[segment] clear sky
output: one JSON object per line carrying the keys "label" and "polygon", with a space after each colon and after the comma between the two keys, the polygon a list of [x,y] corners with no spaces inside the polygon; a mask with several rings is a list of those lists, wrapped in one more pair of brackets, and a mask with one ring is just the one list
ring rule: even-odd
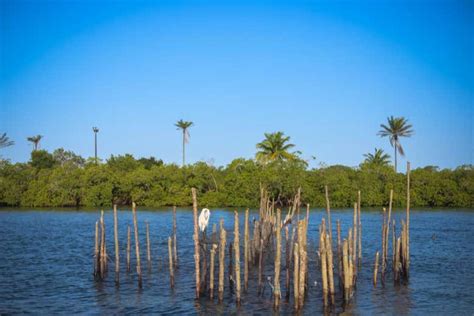
{"label": "clear sky", "polygon": [[159,1],[16,1],[0,0],[0,132],[6,132],[16,142],[15,146],[2,150],[2,156],[13,161],[28,161],[31,148],[25,137],[39,134],[43,135],[42,148],[50,150],[63,147],[87,157],[93,155],[93,126],[99,126],[99,156],[105,158],[113,154],[133,153],[136,157],[153,155],[167,162],[181,162],[181,135],[173,125],[179,118],[195,122],[187,149],[188,162],[206,160],[222,166],[237,157],[254,157],[256,143],[262,140],[264,132],[285,131],[305,159],[316,156],[315,166],[320,162],[356,166],[362,161],[363,155],[377,147],[393,153],[388,141],[375,135],[389,115],[406,116],[414,126],[415,136],[401,140],[408,158],[414,167],[429,165],[452,167],[473,162],[474,80],[474,6],[472,1],[439,1],[301,2]]}

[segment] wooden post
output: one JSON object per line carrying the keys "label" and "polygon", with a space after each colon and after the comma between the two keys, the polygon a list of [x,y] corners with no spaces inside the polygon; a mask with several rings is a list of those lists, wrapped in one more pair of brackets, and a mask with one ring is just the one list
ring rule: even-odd
{"label": "wooden post", "polygon": [[328,280],[327,261],[326,257],[327,255],[325,238],[326,234],[323,230],[320,235],[320,256],[321,260],[320,260],[322,279],[323,299],[324,305],[327,305],[328,285]]}
{"label": "wooden post", "polygon": [[[388,249],[389,245],[389,235],[391,219],[392,206],[393,200],[393,189],[391,189],[390,192],[389,208],[388,213],[388,217],[386,227],[386,232],[385,243],[386,241],[385,250],[385,260],[387,260]],[[392,247],[394,246],[393,244]]]}
{"label": "wooden post", "polygon": [[132,205],[132,209],[134,228],[135,243],[136,257],[136,266],[138,277],[138,284],[141,289],[142,286],[142,280],[141,263],[140,256],[139,239],[138,228],[136,210],[136,205],[133,201]]}
{"label": "wooden post", "polygon": [[286,284],[285,282],[286,292],[285,297],[287,302],[289,301],[290,295],[290,287],[291,279],[290,273],[291,255],[291,251],[289,235],[289,231],[288,226],[285,226],[285,252],[286,262],[285,266],[286,276]]}
{"label": "wooden post", "polygon": [[192,188],[193,211],[194,227],[194,234],[193,236],[195,252],[194,254],[195,264],[195,274],[196,288],[195,290],[196,294],[196,298],[199,298],[200,294],[200,247],[199,243],[198,220],[198,210],[196,193],[196,189]]}
{"label": "wooden post", "polygon": [[224,269],[225,261],[226,239],[226,232],[224,228],[223,227],[223,221],[221,218],[220,224],[221,222],[220,237],[219,258],[219,274],[218,295],[220,303],[223,299],[224,285]]}
{"label": "wooden post", "polygon": [[300,267],[299,260],[299,247],[298,243],[295,243],[294,246],[294,277],[293,275],[294,283],[294,305],[296,310],[298,309],[299,305],[299,265]]}
{"label": "wooden post", "polygon": [[358,229],[358,223],[357,214],[358,208],[357,203],[354,203],[353,223],[353,258],[352,256],[354,270],[353,271],[355,277],[357,274],[357,258],[358,254],[357,250],[358,236],[357,237]]}
{"label": "wooden post", "polygon": [[344,298],[346,302],[349,301],[350,295],[350,276],[348,246],[349,242],[345,239],[344,238],[342,249],[343,247],[343,261],[344,281]]}
{"label": "wooden post", "polygon": [[131,268],[130,260],[131,246],[131,230],[130,225],[128,225],[127,232],[127,272],[130,272]]}
{"label": "wooden post", "polygon": [[174,266],[173,262],[172,243],[172,239],[170,236],[168,239],[168,245],[169,263],[170,282],[171,289],[172,288],[174,288],[174,275],[173,266]]}
{"label": "wooden post", "polygon": [[406,211],[406,253],[405,272],[405,276],[408,281],[409,277],[410,255],[410,162],[407,162],[407,199],[406,204],[407,202]]}
{"label": "wooden post", "polygon": [[400,237],[398,237],[396,243],[395,261],[394,264],[394,281],[398,281],[400,273],[399,269],[400,265],[400,248],[401,242]]}
{"label": "wooden post", "polygon": [[177,243],[177,227],[176,210],[176,206],[174,206],[173,209],[173,244],[174,262],[174,267],[177,268],[178,268],[178,262]]}
{"label": "wooden post", "polygon": [[351,256],[348,257],[349,271],[348,270],[350,285],[349,283],[350,289],[351,296],[352,296],[354,284],[354,264],[353,259],[354,253],[352,252]]}
{"label": "wooden post", "polygon": [[115,205],[113,206],[114,214],[114,230],[115,250],[115,281],[117,286],[119,283],[119,275],[120,267],[119,250],[118,231],[118,225],[117,206]]}
{"label": "wooden post", "polygon": [[263,239],[260,239],[259,252],[259,260],[258,265],[259,263],[258,270],[258,292],[260,293],[261,289],[262,291],[263,285],[262,279],[263,277]]}
{"label": "wooden post", "polygon": [[101,240],[100,245],[101,243],[100,252],[100,276],[102,280],[105,276],[106,266],[107,257],[106,259],[105,242],[105,230],[104,215],[104,211],[101,211],[100,223],[101,227]]}
{"label": "wooden post", "polygon": [[96,221],[95,226],[95,239],[94,258],[94,275],[96,278],[99,274],[100,265],[99,248],[99,223],[100,222]]}
{"label": "wooden post", "polygon": [[330,206],[328,190],[328,186],[326,185],[325,185],[325,193],[326,203],[326,207],[328,222],[328,228],[330,241],[331,243],[331,248],[332,246],[332,232],[331,215]]}
{"label": "wooden post", "polygon": [[277,213],[275,227],[276,249],[275,261],[274,292],[274,307],[278,309],[281,297],[280,280],[281,255],[281,210],[277,208]]}
{"label": "wooden post", "polygon": [[395,256],[396,248],[395,250],[396,240],[396,223],[394,219],[392,222],[392,264],[394,269],[395,267]]}
{"label": "wooden post", "polygon": [[351,267],[352,269],[352,262],[354,252],[353,251],[353,229],[351,228],[349,228],[348,233],[348,248],[349,264]]}
{"label": "wooden post", "polygon": [[211,301],[213,299],[214,291],[214,275],[215,257],[215,251],[217,247],[216,243],[215,245],[214,243],[211,248],[210,255],[210,297]]}
{"label": "wooden post", "polygon": [[207,259],[207,227],[202,233],[202,242],[200,242],[201,254],[201,266],[200,271],[201,275],[200,288],[200,292],[204,294],[207,290],[207,266],[208,268]]}
{"label": "wooden post", "polygon": [[377,284],[378,267],[379,261],[379,251],[377,251],[376,254],[375,258],[375,262],[373,276],[373,284],[375,288]]}
{"label": "wooden post", "polygon": [[245,213],[244,234],[244,291],[246,292],[248,288],[248,274],[249,254],[249,227],[248,223],[249,217],[249,209],[246,209]]}
{"label": "wooden post", "polygon": [[151,266],[151,247],[150,242],[149,229],[149,225],[148,221],[145,221],[146,227],[146,233],[147,251],[147,261],[148,267],[150,270]]}
{"label": "wooden post", "polygon": [[241,289],[240,268],[240,250],[239,229],[239,218],[238,213],[236,210],[234,213],[234,240],[235,262],[235,268],[236,290],[236,300],[237,304],[240,304],[241,294]]}
{"label": "wooden post", "polygon": [[358,262],[359,266],[361,265],[362,251],[362,246],[361,242],[362,238],[362,234],[361,215],[361,192],[359,189],[358,194]]}
{"label": "wooden post", "polygon": [[306,284],[305,284],[307,268],[307,252],[303,249],[302,248],[304,247],[300,247],[300,271],[299,290],[299,302],[300,306],[303,306],[305,295],[305,290]]}
{"label": "wooden post", "polygon": [[233,258],[233,243],[229,243],[228,254],[229,254],[228,269],[229,287],[231,289],[233,289],[234,285],[234,277]]}
{"label": "wooden post", "polygon": [[341,231],[340,220],[337,220],[337,246],[338,246],[337,250],[338,264],[338,268],[339,282],[340,286],[343,285],[344,282],[343,277],[343,259],[341,239]]}
{"label": "wooden post", "polygon": [[327,266],[328,278],[329,292],[331,296],[331,302],[334,303],[334,299],[335,289],[334,285],[333,266],[333,254],[331,245],[331,241],[329,235],[326,235],[325,241],[326,243],[326,248],[325,246],[326,254]]}
{"label": "wooden post", "polygon": [[405,269],[404,271],[406,260],[405,262],[406,256],[406,225],[404,221],[402,219],[401,224],[402,228],[401,237],[400,236],[401,240],[399,255],[399,267],[400,265],[399,271],[401,275],[404,275]]}
{"label": "wooden post", "polygon": [[386,254],[386,249],[385,251],[386,243],[385,241],[386,237],[386,210],[387,209],[383,208],[383,212],[382,231],[382,262],[381,267],[382,281],[383,283],[385,267],[386,262],[385,258]]}

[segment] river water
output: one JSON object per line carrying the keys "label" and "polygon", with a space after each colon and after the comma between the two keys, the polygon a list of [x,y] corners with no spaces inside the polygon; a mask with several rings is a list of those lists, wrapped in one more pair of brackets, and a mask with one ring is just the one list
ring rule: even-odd
{"label": "river water", "polygon": [[[126,233],[128,224],[132,226],[132,245],[133,241],[132,215],[129,209],[119,210],[119,228],[121,265],[120,286],[116,287],[114,281],[114,263],[110,263],[108,277],[103,281],[94,281],[93,273],[94,227],[100,213],[96,211],[58,210],[27,210],[1,209],[0,217],[0,314],[19,313],[63,314],[77,313],[90,314],[114,313],[195,314],[258,314],[262,315],[276,313],[272,308],[271,287],[266,286],[263,296],[257,295],[256,267],[251,267],[248,292],[243,294],[241,306],[236,306],[234,295],[226,284],[224,300],[221,304],[206,297],[194,300],[193,219],[191,209],[177,209],[179,269],[175,272],[175,289],[170,289],[168,272],[167,239],[172,233],[172,213],[170,209],[138,211],[143,279],[143,289],[137,287],[137,276],[133,267],[135,260],[134,250],[132,246],[132,273],[125,272]],[[362,267],[359,273],[355,295],[347,306],[343,306],[339,298],[330,313],[408,315],[444,314],[455,315],[472,315],[474,311],[474,214],[472,210],[419,210],[411,212],[411,278],[407,285],[394,285],[389,272],[385,286],[372,286],[372,272],[375,252],[381,248],[381,212],[373,210],[362,210],[363,237],[362,241],[363,257]],[[317,263],[318,226],[325,212],[320,208],[310,211],[310,222],[308,234],[309,260],[309,291],[301,313],[311,315],[325,312],[322,302],[321,278]],[[210,226],[224,218],[229,243],[233,239],[233,211],[224,209],[211,209]],[[352,211],[348,209],[332,211],[334,237],[336,220],[341,219],[342,229],[345,233],[352,221]],[[109,209],[105,214],[109,255],[114,259],[113,230],[113,214]],[[149,222],[152,253],[152,264],[148,270],[146,261],[145,220]],[[288,304],[283,298],[279,313],[294,314],[292,298]],[[398,226],[405,214],[402,210],[393,212]],[[266,265],[266,276],[273,276],[272,266],[269,259]],[[282,291],[284,294],[284,262],[282,262]],[[244,213],[241,209],[240,220],[243,224]]]}

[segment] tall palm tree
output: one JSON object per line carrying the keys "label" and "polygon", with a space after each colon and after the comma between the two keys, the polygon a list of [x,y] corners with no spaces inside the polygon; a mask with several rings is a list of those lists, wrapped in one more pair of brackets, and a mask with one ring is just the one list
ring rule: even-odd
{"label": "tall palm tree", "polygon": [[408,124],[408,120],[403,117],[395,117],[391,116],[387,118],[387,125],[383,124],[380,125],[381,129],[378,133],[379,136],[384,137],[389,137],[390,143],[393,148],[394,146],[394,163],[395,173],[397,170],[397,152],[404,157],[404,151],[400,142],[400,137],[409,137],[413,135],[414,131],[411,124]]}
{"label": "tall palm tree", "polygon": [[364,163],[366,163],[379,166],[387,166],[389,163],[390,159],[390,155],[386,154],[382,149],[379,149],[375,148],[374,153],[375,154],[370,153],[364,154],[365,159]]}
{"label": "tall palm tree", "polygon": [[185,164],[185,144],[188,143],[190,135],[189,132],[189,128],[195,124],[191,121],[185,121],[181,119],[174,125],[176,126],[178,130],[182,130],[183,137],[182,144],[182,164],[183,168]]}
{"label": "tall palm tree", "polygon": [[10,140],[6,133],[3,133],[0,137],[0,148],[3,148],[8,147],[14,145],[14,141]]}
{"label": "tall palm tree", "polygon": [[273,161],[277,161],[294,160],[298,158],[297,154],[300,152],[293,153],[288,151],[296,145],[289,143],[290,138],[289,136],[285,136],[283,132],[279,131],[274,133],[265,133],[265,139],[261,142],[256,145],[257,150],[256,157],[257,161],[264,163]]}
{"label": "tall palm tree", "polygon": [[38,135],[34,136],[31,136],[26,139],[32,143],[34,147],[34,151],[35,151],[39,148],[39,144],[41,140],[44,137],[42,135]]}

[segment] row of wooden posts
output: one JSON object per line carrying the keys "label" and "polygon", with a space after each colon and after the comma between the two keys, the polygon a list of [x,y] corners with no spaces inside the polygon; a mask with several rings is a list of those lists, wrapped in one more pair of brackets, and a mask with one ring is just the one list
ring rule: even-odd
{"label": "row of wooden posts", "polygon": [[[111,260],[107,254],[106,241],[106,229],[104,221],[104,213],[102,210],[100,218],[95,225],[95,240],[94,263],[94,275],[97,280],[101,280],[106,277],[108,270],[108,262]],[[169,262],[170,284],[174,288],[174,271],[178,266],[177,237],[176,206],[173,209],[173,232],[172,236],[168,237],[168,252]],[[138,226],[135,202],[132,206],[132,211],[134,231],[136,270],[138,277],[138,285],[142,288],[142,275],[140,249]],[[120,282],[120,259],[118,229],[118,218],[116,205],[114,205],[113,213],[114,215],[114,233],[115,255],[115,282],[118,286]],[[126,265],[127,272],[131,272],[131,229],[128,225],[127,230]],[[151,248],[149,228],[149,223],[145,221],[146,231],[147,263],[149,268],[151,268]]]}
{"label": "row of wooden posts", "polygon": [[[250,235],[249,209],[245,211],[243,244],[243,291],[241,287],[241,252],[238,212],[234,212],[234,241],[228,244],[228,283],[235,293],[236,302],[240,305],[242,293],[248,291],[249,271],[254,266],[258,271],[258,293],[262,294],[267,283],[272,287],[275,308],[279,307],[283,295],[280,283],[282,255],[282,229],[285,237],[285,299],[289,302],[293,288],[294,308],[299,310],[303,305],[308,291],[308,248],[307,241],[309,218],[309,205],[306,205],[306,216],[300,219],[301,199],[301,189],[297,191],[283,220],[281,209],[277,208],[265,189],[261,187],[259,217],[253,220],[253,232],[251,240]],[[334,256],[331,215],[328,187],[325,186],[326,216],[319,226],[319,247],[318,256],[322,282],[323,302],[325,306],[335,304],[336,288],[334,270],[337,269],[339,292],[345,303],[350,300],[356,288],[358,272],[362,264],[361,192],[357,193],[357,200],[354,204],[353,221],[347,232],[347,237],[343,238],[341,231],[341,223],[337,219],[337,241],[336,256]],[[227,232],[224,228],[224,220],[220,220],[218,233],[214,223],[211,238],[207,239],[206,230],[199,231],[197,192],[192,188],[194,232],[195,292],[196,299],[209,293],[209,299],[214,299],[215,281],[215,255],[218,254],[218,300],[223,301],[225,277],[225,263],[227,244]],[[392,268],[394,281],[408,280],[410,260],[409,246],[410,204],[410,164],[407,163],[407,198],[406,221],[401,220],[401,232],[397,238],[395,222],[391,217],[392,213],[393,190],[390,191],[388,212],[383,208],[381,268],[379,272],[380,252],[376,251],[373,275],[373,283],[376,287],[379,274],[384,286],[388,262],[390,227],[392,225]],[[97,279],[104,279],[107,273],[109,257],[106,250],[104,216],[103,211],[95,226],[95,241],[94,274]],[[168,239],[168,249],[170,284],[174,287],[174,271],[178,266],[176,226],[176,208],[173,208],[173,234]],[[136,259],[136,270],[138,277],[138,286],[142,287],[142,277],[136,208],[136,204],[132,206]],[[115,273],[115,283],[119,285],[120,266],[117,209],[114,205]],[[273,254],[274,268],[273,282],[264,280],[264,266],[269,254]],[[130,271],[131,231],[128,225],[127,234],[127,271]],[[149,226],[146,222],[147,262],[151,265]]]}

